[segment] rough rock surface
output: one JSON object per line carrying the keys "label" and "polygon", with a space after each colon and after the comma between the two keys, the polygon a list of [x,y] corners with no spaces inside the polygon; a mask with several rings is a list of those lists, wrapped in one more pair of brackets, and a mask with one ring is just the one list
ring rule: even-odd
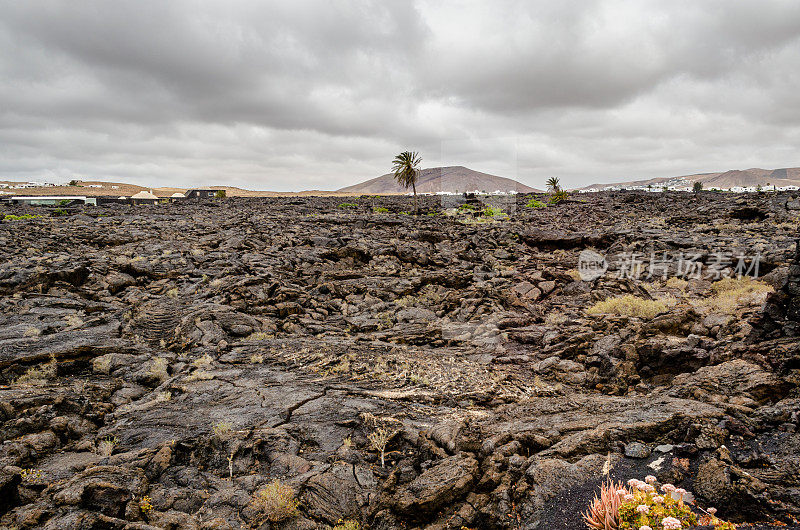
{"label": "rough rock surface", "polygon": [[[423,216],[411,216],[407,197],[362,197],[346,208],[338,198],[231,199],[168,205],[88,207],[57,216],[48,209],[6,207],[5,213],[43,215],[0,224],[0,439],[0,527],[145,529],[326,528],[348,519],[368,528],[481,528],[574,529],[606,470],[615,480],[651,475],[693,491],[700,506],[716,505],[721,516],[736,521],[795,524],[800,515],[800,382],[798,218],[789,194],[589,194],[546,209],[526,208],[530,196],[520,195],[505,207],[508,219],[488,219],[477,209],[443,216],[449,205],[433,197],[420,197]],[[671,283],[645,269],[632,278],[621,274],[618,257],[667,253],[697,256],[708,266],[719,251],[761,253],[761,271],[775,292],[712,305],[714,277]],[[672,301],[653,318],[587,314],[595,302],[625,294]],[[276,479],[294,489],[299,514],[282,522],[271,521],[256,502],[257,494]],[[577,276],[578,255],[588,247],[604,254],[612,265],[604,277],[584,282]]]}

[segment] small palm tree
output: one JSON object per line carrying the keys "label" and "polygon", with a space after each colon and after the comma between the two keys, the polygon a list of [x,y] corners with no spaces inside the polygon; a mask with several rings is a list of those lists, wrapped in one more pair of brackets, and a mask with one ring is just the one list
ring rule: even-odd
{"label": "small palm tree", "polygon": [[555,192],[557,192],[561,190],[560,182],[559,178],[555,177],[552,177],[547,180],[547,187],[550,191]]}
{"label": "small palm tree", "polygon": [[410,186],[413,191],[415,209],[415,213],[418,213],[418,209],[416,187],[416,183],[418,179],[419,167],[422,161],[417,152],[405,151],[396,156],[393,161],[392,168],[395,180],[407,190]]}

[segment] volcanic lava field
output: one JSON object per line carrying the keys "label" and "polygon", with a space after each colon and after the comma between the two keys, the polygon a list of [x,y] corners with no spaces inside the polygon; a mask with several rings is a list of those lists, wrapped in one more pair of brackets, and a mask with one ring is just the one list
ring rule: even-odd
{"label": "volcanic lava field", "polygon": [[[603,480],[654,477],[692,492],[697,507],[717,507],[719,516],[735,522],[795,524],[800,515],[800,257],[796,246],[800,200],[789,194],[660,193],[606,192],[576,195],[553,207],[529,208],[531,194],[506,199],[499,213],[455,207],[438,197],[419,197],[419,216],[410,197],[317,197],[233,198],[147,206],[116,205],[65,210],[5,205],[0,230],[0,527],[22,529],[182,529],[277,528],[462,529],[583,529],[582,515]],[[681,278],[677,263],[651,274],[649,256],[692,256],[709,271],[716,260],[718,277]],[[759,279],[720,279],[735,273],[736,260],[719,265],[718,254],[759,256]],[[606,274],[586,281],[579,273],[579,255],[589,249],[607,258]],[[623,269],[630,255],[644,258],[643,270]]]}

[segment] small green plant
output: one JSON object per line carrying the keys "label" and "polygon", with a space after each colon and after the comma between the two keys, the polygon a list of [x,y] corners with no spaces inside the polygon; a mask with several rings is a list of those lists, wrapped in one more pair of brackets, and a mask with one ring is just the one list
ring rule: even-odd
{"label": "small green plant", "polygon": [[538,200],[532,197],[526,205],[527,207],[537,209],[546,208],[547,204]]}
{"label": "small green plant", "polygon": [[143,496],[139,501],[139,508],[142,513],[146,514],[152,510],[153,508],[150,496]]}
{"label": "small green plant", "polygon": [[96,446],[96,450],[97,454],[107,457],[112,455],[114,451],[118,444],[118,438],[115,436],[108,436],[97,442]]}
{"label": "small green plant", "polygon": [[221,199],[222,198],[226,198],[227,194],[226,195],[226,190],[220,189],[222,190],[216,190],[215,194],[215,198]]}
{"label": "small green plant", "polygon": [[263,354],[252,354],[249,359],[251,365],[252,364],[261,364],[264,362],[264,358]]}
{"label": "small green plant", "polygon": [[78,181],[73,179],[74,180],[69,181],[69,186],[78,186]]}
{"label": "small green plant", "polygon": [[68,212],[67,211],[60,208],[58,208],[53,211],[53,216],[64,216],[68,215]]}
{"label": "small green plant", "polygon": [[463,212],[466,211],[476,211],[477,209],[474,205],[466,203],[462,204],[458,207],[458,210]]}
{"label": "small green plant", "polygon": [[57,202],[59,203],[56,203],[60,206],[67,206],[70,204],[71,200],[67,199],[63,199]]}
{"label": "small green plant", "polygon": [[503,213],[502,209],[495,207],[490,206],[486,206],[483,212],[485,216],[490,217],[497,217],[503,215]]}
{"label": "small green plant", "polygon": [[27,468],[29,469],[23,469],[21,473],[21,477],[23,482],[28,483],[33,483],[37,482],[41,479],[42,475],[42,471],[39,469]]}
{"label": "small green plant", "polygon": [[353,209],[358,208],[358,205],[354,203],[350,203],[344,202],[345,203],[340,203],[337,208],[346,209]]}
{"label": "small green plant", "polygon": [[376,213],[388,213],[389,210],[387,208],[383,207],[373,207],[373,212]]}
{"label": "small green plant", "polygon": [[299,503],[295,497],[295,493],[292,487],[281,483],[280,480],[276,479],[254,495],[253,503],[258,510],[265,514],[266,518],[272,522],[280,522],[297,516]]}
{"label": "small green plant", "polygon": [[3,218],[4,221],[10,221],[27,220],[40,218],[43,216],[39,215],[27,214],[20,215],[6,214]]}
{"label": "small green plant", "polygon": [[558,189],[549,197],[548,202],[550,205],[554,205],[559,204],[567,200],[570,196],[568,192],[564,190]]}

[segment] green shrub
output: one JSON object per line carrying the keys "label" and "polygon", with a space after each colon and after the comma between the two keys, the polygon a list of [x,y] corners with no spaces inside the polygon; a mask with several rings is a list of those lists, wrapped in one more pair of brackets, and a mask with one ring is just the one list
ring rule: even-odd
{"label": "green shrub", "polygon": [[27,220],[40,218],[43,216],[39,215],[26,214],[20,215],[6,214],[3,218],[4,221],[8,221]]}
{"label": "green shrub", "polygon": [[563,190],[557,190],[549,197],[548,202],[549,204],[554,205],[561,203],[569,198],[569,193]]}
{"label": "green shrub", "polygon": [[344,202],[345,203],[340,203],[337,208],[346,209],[353,209],[358,208],[358,205],[354,203],[350,203]]}
{"label": "green shrub", "polygon": [[494,207],[490,206],[487,206],[484,210],[484,215],[490,217],[494,217],[503,215],[503,211],[499,208]]}
{"label": "green shrub", "polygon": [[60,208],[58,208],[53,211],[53,216],[64,216],[68,215],[68,212],[67,211]]}
{"label": "green shrub", "polygon": [[383,207],[373,207],[373,212],[376,213],[388,213],[389,210],[387,208]]}
{"label": "green shrub", "polygon": [[226,198],[226,190],[217,190],[215,193],[215,197],[218,198]]}
{"label": "green shrub", "polygon": [[548,205],[534,198],[532,198],[526,205],[527,207],[537,209],[546,208],[547,206]]}

